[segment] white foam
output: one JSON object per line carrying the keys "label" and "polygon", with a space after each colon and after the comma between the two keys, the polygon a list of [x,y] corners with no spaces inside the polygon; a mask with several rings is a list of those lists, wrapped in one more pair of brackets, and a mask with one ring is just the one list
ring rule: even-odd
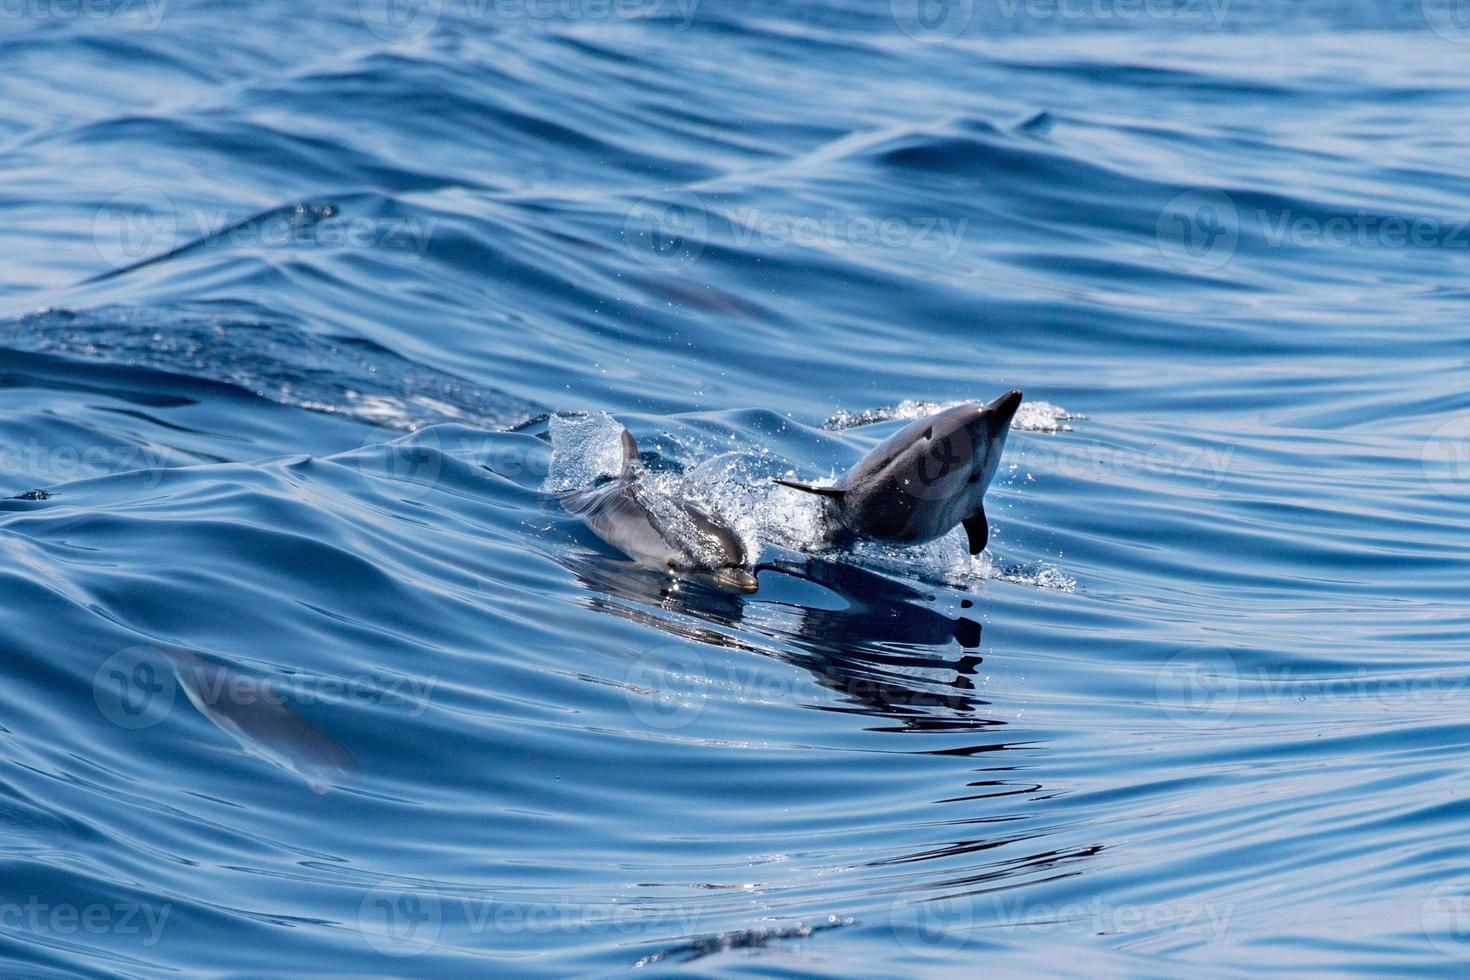
{"label": "white foam", "polygon": [[853,549],[865,566],[948,585],[964,587],[991,580],[996,580],[1067,592],[1076,591],[1076,580],[1066,575],[1055,565],[1040,561],[1018,566],[1008,566],[998,563],[988,550],[977,555],[969,555],[967,538],[959,528],[936,540],[913,547],[899,547],[867,542],[860,543]]}
{"label": "white foam", "polygon": [[[913,421],[969,402],[962,401],[944,402],[905,400],[897,405],[870,409],[857,412],[839,411],[822,424],[823,429],[838,431],[859,426],[897,420]],[[1045,401],[1023,401],[1012,423],[1014,430],[1054,433],[1073,430],[1067,422],[1087,418],[1082,415]]]}
{"label": "white foam", "polygon": [[1022,431],[1051,432],[1072,431],[1072,427],[1065,423],[1075,420],[1085,420],[1086,416],[1079,413],[1073,413],[1055,404],[1043,401],[1022,402],[1012,423],[1012,428]]}

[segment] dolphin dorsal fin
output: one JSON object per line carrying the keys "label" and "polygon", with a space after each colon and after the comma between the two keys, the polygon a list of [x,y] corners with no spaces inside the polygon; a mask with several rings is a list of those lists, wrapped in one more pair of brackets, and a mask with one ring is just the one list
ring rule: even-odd
{"label": "dolphin dorsal fin", "polygon": [[801,491],[833,498],[841,498],[847,491],[841,488],[830,486],[819,486],[777,478],[773,481],[780,485]]}
{"label": "dolphin dorsal fin", "polygon": [[625,478],[631,475],[632,463],[639,459],[639,452],[636,442],[630,432],[626,428],[622,430],[621,439],[623,458],[621,469],[622,476]]}

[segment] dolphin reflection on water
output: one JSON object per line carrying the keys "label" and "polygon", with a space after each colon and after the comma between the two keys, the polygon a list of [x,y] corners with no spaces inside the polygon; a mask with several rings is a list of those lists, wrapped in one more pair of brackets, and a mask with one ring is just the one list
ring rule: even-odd
{"label": "dolphin reflection on water", "polygon": [[[926,604],[932,597],[888,577],[854,566],[823,559],[799,558],[757,565],[768,585],[759,598],[731,595],[707,588],[681,588],[666,577],[632,564],[598,555],[562,558],[589,592],[583,602],[591,609],[651,627],[679,640],[779,658],[807,670],[818,684],[841,695],[842,705],[823,708],[889,719],[901,730],[948,731],[985,730],[1005,724],[981,714],[988,703],[976,695],[973,677],[980,667],[981,624],[965,615],[950,617]],[[773,632],[787,637],[788,649],[777,649],[749,637]],[[745,621],[766,622],[766,628],[752,633]],[[767,622],[795,611],[795,621]]]}

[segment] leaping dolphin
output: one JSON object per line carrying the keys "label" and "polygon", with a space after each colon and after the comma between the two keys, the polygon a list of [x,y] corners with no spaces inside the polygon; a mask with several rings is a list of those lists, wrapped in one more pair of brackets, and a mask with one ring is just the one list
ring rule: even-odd
{"label": "leaping dolphin", "polygon": [[564,495],[561,500],[567,512],[581,518],[595,535],[639,563],[682,576],[708,580],[722,590],[749,593],[757,590],[757,580],[739,536],[727,525],[692,502],[657,492],[641,479],[638,449],[632,436],[625,428],[621,434],[623,460],[619,477],[605,477],[593,486]]}
{"label": "leaping dolphin", "polygon": [[858,538],[902,545],[923,543],[944,535],[957,524],[964,524],[971,555],[983,551],[990,536],[982,498],[996,471],[1010,426],[1023,397],[1019,390],[1013,390],[986,405],[971,403],[951,408],[912,423],[890,436],[829,487],[779,479],[774,482],[823,497],[829,543],[846,547]]}

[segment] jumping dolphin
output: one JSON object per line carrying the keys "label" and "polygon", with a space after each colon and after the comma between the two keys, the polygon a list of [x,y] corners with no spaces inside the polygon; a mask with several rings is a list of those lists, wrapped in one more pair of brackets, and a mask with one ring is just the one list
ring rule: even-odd
{"label": "jumping dolphin", "polygon": [[858,538],[902,545],[918,544],[943,536],[958,523],[964,525],[971,555],[983,551],[990,536],[982,499],[997,469],[1010,425],[1024,396],[1016,389],[987,404],[968,403],[914,422],[890,436],[829,487],[778,479],[776,483],[823,497],[829,543],[845,547]]}
{"label": "jumping dolphin", "polygon": [[640,478],[638,446],[625,428],[621,434],[623,458],[620,476],[604,478],[593,486],[563,495],[562,504],[569,513],[581,518],[595,535],[641,564],[698,579],[707,579],[723,590],[749,593],[757,590],[757,582],[741,540],[730,527],[691,502],[656,492]]}

